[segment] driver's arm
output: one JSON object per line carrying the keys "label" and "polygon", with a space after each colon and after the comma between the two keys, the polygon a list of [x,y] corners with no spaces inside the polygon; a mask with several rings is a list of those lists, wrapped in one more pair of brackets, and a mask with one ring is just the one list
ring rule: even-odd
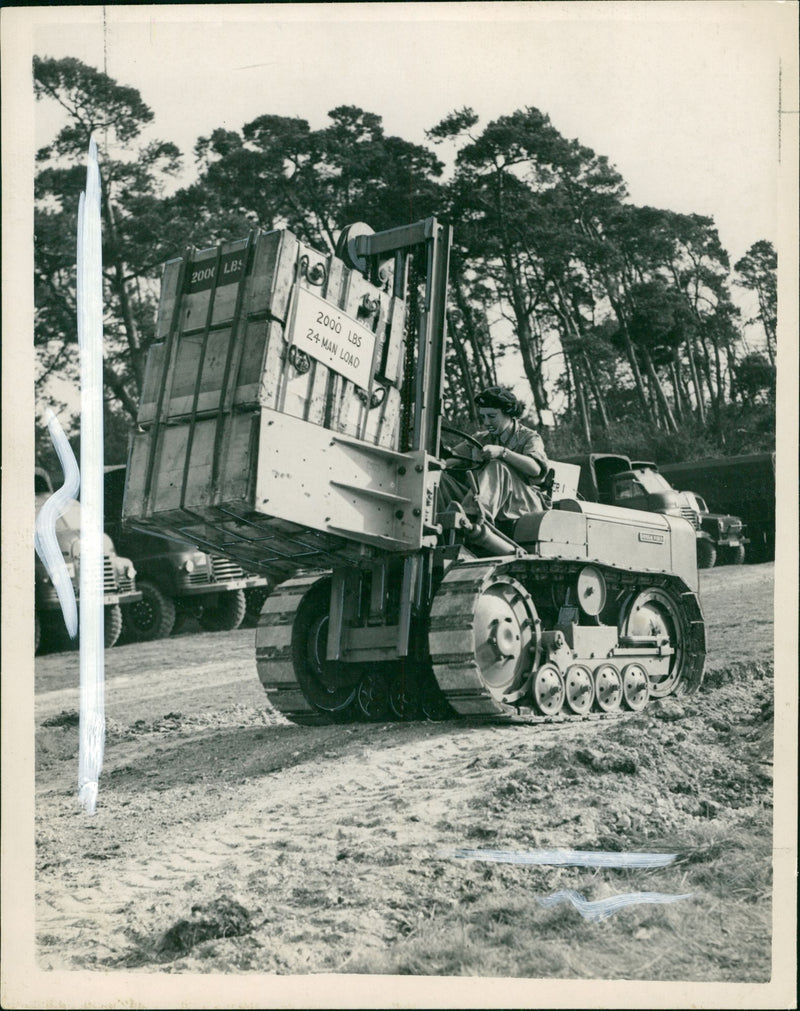
{"label": "driver's arm", "polygon": [[482,459],[482,450],[471,443],[466,441],[461,441],[452,447],[450,452],[456,455],[446,458],[445,465],[446,468],[456,468],[465,466],[464,460],[457,457],[464,457],[476,463]]}
{"label": "driver's arm", "polygon": [[483,453],[484,459],[498,459],[507,464],[525,477],[535,479],[546,473],[546,459],[538,454],[534,455],[514,451],[501,445],[489,445],[484,447]]}

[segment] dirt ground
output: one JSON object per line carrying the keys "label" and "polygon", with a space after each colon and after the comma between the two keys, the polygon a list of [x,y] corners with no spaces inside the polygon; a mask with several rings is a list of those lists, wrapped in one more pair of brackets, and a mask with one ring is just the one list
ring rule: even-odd
{"label": "dirt ground", "polygon": [[[703,690],[685,702],[667,700],[624,719],[540,728],[459,722],[362,724],[307,729],[291,726],[271,709],[256,677],[252,628],[228,633],[188,632],[169,639],[106,651],[107,742],[96,817],[84,815],[76,800],[78,741],[78,654],[65,652],[39,656],[36,663],[37,770],[36,905],[37,958],[40,968],[173,973],[382,973],[422,975],[737,981],[766,981],[770,976],[772,792],[772,564],[703,571],[700,594],[709,630],[709,670]],[[676,854],[669,866],[647,870],[539,866],[485,859],[547,848]],[[590,901],[639,892],[687,896],[672,903],[632,904],[601,921],[586,919],[569,902],[548,907],[541,901],[565,889]]]}

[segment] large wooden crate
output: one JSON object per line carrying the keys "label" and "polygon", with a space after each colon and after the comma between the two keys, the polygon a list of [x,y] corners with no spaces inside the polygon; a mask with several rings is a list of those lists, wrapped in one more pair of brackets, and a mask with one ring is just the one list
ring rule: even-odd
{"label": "large wooden crate", "polygon": [[257,568],[293,570],[306,558],[320,564],[363,558],[365,545],[397,550],[417,549],[426,538],[431,516],[418,505],[428,464],[424,452],[405,452],[403,371],[406,363],[404,285],[391,277],[382,288],[332,255],[319,254],[287,231],[272,231],[172,260],[164,268],[155,344],[150,349],[138,418],[140,429],[131,444],[124,511],[127,520],[185,538]]}

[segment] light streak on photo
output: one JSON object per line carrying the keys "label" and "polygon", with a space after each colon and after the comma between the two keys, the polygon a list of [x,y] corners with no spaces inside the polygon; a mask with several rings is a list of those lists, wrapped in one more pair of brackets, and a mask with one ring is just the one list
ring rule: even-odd
{"label": "light streak on photo", "polygon": [[96,144],[93,138],[89,146],[86,191],[80,195],[77,244],[77,306],[81,377],[81,558],[79,591],[80,601],[80,731],[78,789],[79,800],[88,814],[95,814],[99,779],[103,761],[105,731],[104,700],[103,527],[103,310],[100,181]]}
{"label": "light streak on photo", "polygon": [[561,890],[551,895],[538,898],[539,905],[550,908],[566,902],[571,903],[584,919],[594,922],[600,921],[608,918],[621,909],[631,905],[644,904],[667,904],[691,898],[693,893],[681,894],[673,894],[650,892],[627,893],[588,902],[580,893],[570,890]]}
{"label": "light streak on photo", "polygon": [[617,868],[652,868],[666,866],[676,860],[677,854],[562,850],[536,850],[519,852],[511,851],[468,849],[457,849],[441,855],[464,859],[470,859],[494,862],[538,865],[596,867]]}
{"label": "light streak on photo", "polygon": [[64,483],[44,503],[36,518],[34,537],[34,547],[45,568],[58,597],[67,631],[72,640],[78,634],[78,615],[74,588],[56,534],[56,520],[64,514],[70,502],[76,498],[80,485],[80,475],[78,465],[71,447],[61,425],[52,410],[47,409],[46,420],[53,445],[59,459],[64,476]]}

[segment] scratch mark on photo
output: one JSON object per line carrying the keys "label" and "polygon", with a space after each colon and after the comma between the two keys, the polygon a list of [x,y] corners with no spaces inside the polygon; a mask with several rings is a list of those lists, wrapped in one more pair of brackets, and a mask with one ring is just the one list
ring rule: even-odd
{"label": "scratch mark on photo", "polygon": [[523,852],[471,849],[460,848],[440,854],[444,856],[495,862],[535,865],[570,866],[620,868],[652,868],[666,866],[676,860],[677,854],[562,850],[536,850]]}
{"label": "scratch mark on photo", "polygon": [[103,602],[104,568],[103,544],[103,305],[101,214],[100,203],[101,187],[96,144],[92,137],[88,154],[86,191],[80,195],[77,244],[77,303],[81,380],[81,557],[79,590],[80,604],[80,726],[78,798],[88,814],[95,814],[100,772],[102,768],[105,738],[104,693],[104,625]]}
{"label": "scratch mark on photo", "polygon": [[692,897],[692,893],[682,894],[672,894],[652,892],[627,893],[588,902],[580,893],[570,890],[561,890],[551,895],[537,898],[542,907],[550,908],[566,902],[571,903],[584,919],[594,922],[606,919],[621,909],[631,905],[642,904],[665,904],[672,903]]}

